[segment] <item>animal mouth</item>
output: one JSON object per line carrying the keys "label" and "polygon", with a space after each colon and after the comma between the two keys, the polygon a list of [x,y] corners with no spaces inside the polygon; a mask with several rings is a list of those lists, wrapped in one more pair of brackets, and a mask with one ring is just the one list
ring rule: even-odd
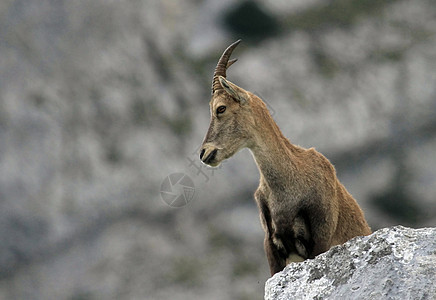
{"label": "animal mouth", "polygon": [[207,164],[211,164],[216,157],[216,156],[218,149],[215,149],[202,161]]}

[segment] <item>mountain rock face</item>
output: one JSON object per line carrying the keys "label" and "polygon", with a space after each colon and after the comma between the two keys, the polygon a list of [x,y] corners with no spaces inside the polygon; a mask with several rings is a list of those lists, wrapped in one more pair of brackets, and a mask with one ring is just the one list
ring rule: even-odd
{"label": "mountain rock face", "polygon": [[399,224],[412,227],[436,227],[436,19],[435,0],[341,1],[303,0],[281,1],[197,0],[42,1],[0,0],[0,299],[165,299],[180,300],[263,299],[266,280],[271,276],[263,248],[264,236],[253,194],[259,182],[259,173],[251,154],[245,149],[213,170],[200,163],[198,150],[210,123],[211,80],[217,60],[230,43],[240,38],[242,42],[231,56],[239,61],[227,71],[228,79],[262,98],[285,136],[293,143],[308,148],[313,146],[334,164],[340,180],[361,206],[373,230]]}
{"label": "mountain rock face", "polygon": [[436,276],[436,228],[413,229],[399,226],[379,230],[367,237],[357,237],[342,245],[334,247],[327,252],[311,260],[296,264],[291,264],[268,280],[265,287],[265,299],[271,300],[290,299],[436,299],[436,287],[434,283]]}

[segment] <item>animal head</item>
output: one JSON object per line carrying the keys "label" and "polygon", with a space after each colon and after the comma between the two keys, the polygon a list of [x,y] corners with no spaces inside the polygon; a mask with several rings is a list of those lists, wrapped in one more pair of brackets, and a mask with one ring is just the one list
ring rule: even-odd
{"label": "animal head", "polygon": [[249,147],[253,139],[253,127],[255,123],[252,112],[253,104],[257,99],[261,100],[249,92],[239,87],[226,79],[226,71],[229,66],[236,62],[236,59],[229,60],[232,52],[240,42],[240,39],[227,48],[222,55],[218,62],[213,76],[212,87],[212,97],[210,101],[210,105],[211,121],[200,151],[200,158],[202,162],[211,166],[217,166],[224,160],[230,157],[242,148]]}

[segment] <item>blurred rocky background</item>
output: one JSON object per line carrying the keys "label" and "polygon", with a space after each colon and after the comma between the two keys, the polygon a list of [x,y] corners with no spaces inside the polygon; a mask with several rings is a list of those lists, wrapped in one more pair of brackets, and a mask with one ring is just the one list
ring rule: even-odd
{"label": "blurred rocky background", "polygon": [[[294,143],[306,147],[315,147],[335,164],[340,179],[360,203],[373,229],[399,224],[415,227],[436,226],[436,7],[433,0],[243,1],[228,0],[128,1],[5,0],[0,2],[0,299],[262,299],[265,281],[270,275],[263,251],[263,235],[252,195],[258,184],[258,172],[249,151],[244,150],[215,170],[200,166],[198,150],[208,126],[211,77],[217,60],[225,48],[238,37],[244,39],[233,55],[240,60],[227,72],[229,80],[263,97],[284,134]],[[163,193],[186,194],[187,204],[180,208],[169,207],[162,199]],[[186,187],[164,179],[176,172],[192,180]]]}

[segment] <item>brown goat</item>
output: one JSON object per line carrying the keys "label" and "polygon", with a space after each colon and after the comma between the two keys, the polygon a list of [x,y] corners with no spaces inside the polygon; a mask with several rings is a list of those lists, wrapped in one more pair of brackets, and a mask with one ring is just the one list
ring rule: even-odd
{"label": "brown goat", "polygon": [[211,166],[216,166],[243,148],[249,148],[257,164],[260,174],[260,184],[254,195],[259,209],[261,223],[265,233],[264,247],[272,275],[280,271],[290,262],[298,262],[315,256],[326,251],[331,247],[343,243],[356,236],[369,235],[371,231],[358,204],[339,181],[334,168],[327,158],[313,148],[307,149],[291,144],[284,136],[274,121],[264,103],[259,97],[237,86],[226,79],[226,69],[237,60],[229,60],[232,51],[239,44],[239,40],[226,49],[220,59],[214,72],[210,105],[211,113],[211,121],[201,149],[200,158],[202,162]]}

